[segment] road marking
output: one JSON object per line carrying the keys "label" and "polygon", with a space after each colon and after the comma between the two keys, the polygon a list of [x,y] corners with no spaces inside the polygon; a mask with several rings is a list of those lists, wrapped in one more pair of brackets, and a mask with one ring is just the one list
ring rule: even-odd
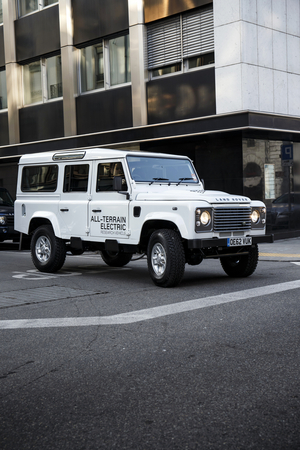
{"label": "road marking", "polygon": [[276,253],[261,253],[260,251],[259,256],[272,257],[281,257],[296,258],[300,258],[300,254],[292,254]]}
{"label": "road marking", "polygon": [[14,278],[24,279],[31,280],[40,280],[51,279],[60,277],[64,277],[82,275],[82,273],[78,272],[73,272],[61,271],[60,273],[56,274],[50,274],[48,273],[40,272],[36,269],[31,269],[24,272],[14,271],[11,273],[15,274],[11,276]]}
{"label": "road marking", "polygon": [[70,327],[89,326],[129,324],[181,313],[208,307],[266,295],[300,288],[300,280],[287,282],[268,286],[264,286],[241,291],[224,294],[161,306],[109,316],[84,317],[62,318],[34,319],[4,320],[0,321],[0,329],[40,328],[57,327]]}

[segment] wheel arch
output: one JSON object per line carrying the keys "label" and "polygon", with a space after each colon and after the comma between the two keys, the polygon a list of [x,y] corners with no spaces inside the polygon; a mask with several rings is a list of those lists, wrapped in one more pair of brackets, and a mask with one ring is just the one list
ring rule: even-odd
{"label": "wheel arch", "polygon": [[34,231],[39,227],[45,225],[49,225],[51,226],[56,237],[61,237],[60,234],[60,230],[58,222],[56,216],[51,214],[39,214],[33,216],[30,221],[28,232],[29,235],[33,234]]}
{"label": "wheel arch", "polygon": [[181,236],[180,230],[179,229],[176,223],[175,224],[172,220],[162,219],[151,219],[146,221],[143,225],[140,236],[140,244],[142,248],[147,249],[147,246],[150,238],[153,232],[160,229],[170,229],[176,231]]}

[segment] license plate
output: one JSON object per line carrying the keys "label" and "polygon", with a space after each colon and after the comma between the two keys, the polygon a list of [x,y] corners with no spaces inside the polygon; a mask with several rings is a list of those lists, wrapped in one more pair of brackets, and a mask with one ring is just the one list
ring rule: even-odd
{"label": "license plate", "polygon": [[227,238],[227,247],[234,247],[239,246],[252,245],[252,237],[241,237],[239,238]]}

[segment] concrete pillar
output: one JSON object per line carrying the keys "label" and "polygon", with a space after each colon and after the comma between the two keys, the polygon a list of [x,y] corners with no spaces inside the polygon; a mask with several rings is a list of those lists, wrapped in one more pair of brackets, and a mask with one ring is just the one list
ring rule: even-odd
{"label": "concrete pillar", "polygon": [[143,0],[128,0],[129,22],[130,55],[131,67],[132,97],[133,126],[140,126],[147,125],[147,106],[146,85],[145,81],[147,77],[147,72],[145,67],[146,55],[146,28],[144,22],[144,17]]}
{"label": "concrete pillar", "polygon": [[19,111],[22,101],[21,67],[16,63],[16,48],[15,41],[14,22],[17,16],[16,7],[16,2],[11,0],[2,0],[3,16],[4,46],[5,53],[6,75],[7,92],[8,114],[9,144],[16,144],[20,142],[19,119]]}
{"label": "concrete pillar", "polygon": [[64,132],[65,136],[74,136],[77,134],[76,111],[76,104],[75,97],[77,90],[77,80],[75,64],[76,60],[74,56],[76,50],[73,46],[73,36],[72,15],[71,0],[60,0],[59,3],[60,38],[61,44],[62,78],[63,88],[63,100],[64,122]]}

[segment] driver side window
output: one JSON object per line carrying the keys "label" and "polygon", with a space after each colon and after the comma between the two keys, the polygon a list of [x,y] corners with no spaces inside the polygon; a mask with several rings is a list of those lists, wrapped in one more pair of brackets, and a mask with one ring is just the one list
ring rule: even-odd
{"label": "driver side window", "polygon": [[97,179],[97,183],[96,190],[97,192],[106,191],[113,191],[113,179],[118,176],[122,178],[122,191],[127,191],[127,185],[122,164],[121,162],[106,162],[98,164]]}

